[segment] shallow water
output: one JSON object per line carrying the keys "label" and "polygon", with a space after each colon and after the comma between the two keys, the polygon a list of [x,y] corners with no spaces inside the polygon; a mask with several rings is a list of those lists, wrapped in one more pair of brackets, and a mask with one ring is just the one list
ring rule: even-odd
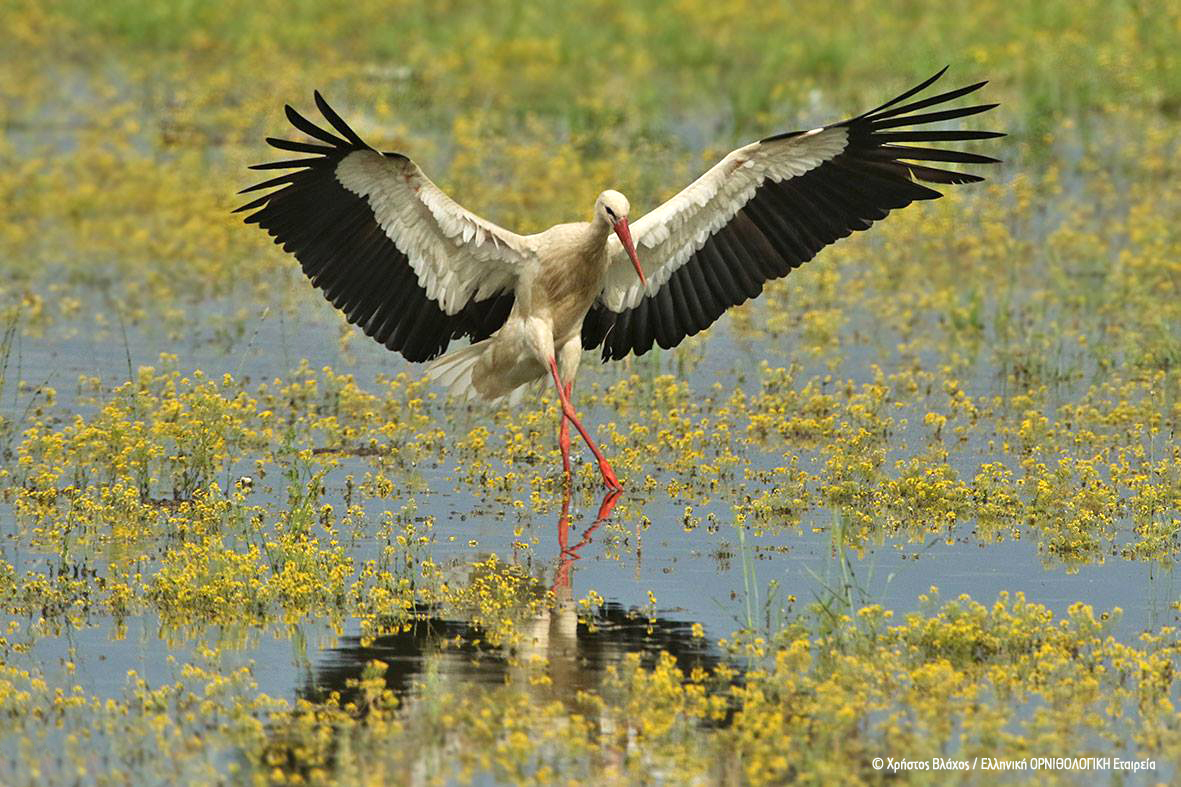
{"label": "shallow water", "polygon": [[[494,554],[518,556],[531,573],[548,586],[563,571],[569,595],[577,599],[593,588],[617,611],[647,609],[654,593],[660,625],[673,632],[699,622],[712,640],[747,624],[748,586],[765,597],[768,583],[774,583],[777,604],[790,595],[804,604],[813,600],[851,600],[858,606],[874,602],[901,613],[919,608],[918,598],[936,584],[944,597],[993,598],[1002,591],[1018,592],[1062,616],[1074,602],[1124,610],[1113,631],[1123,638],[1177,622],[1178,588],[1172,565],[1121,559],[1115,551],[1095,562],[1065,566],[1046,559],[1033,538],[990,543],[977,539],[972,522],[958,524],[949,534],[884,536],[860,550],[840,546],[841,512],[821,505],[807,512],[798,524],[739,539],[728,501],[694,507],[695,517],[716,516],[716,523],[685,530],[681,503],[658,494],[622,495],[617,508],[628,515],[594,522],[600,500],[591,488],[581,492],[571,511],[567,542],[577,547],[563,570],[559,495],[550,514],[527,516],[518,535],[511,523],[520,519],[511,505],[476,498],[461,484],[452,492],[456,467],[446,461],[418,468],[424,491],[366,504],[375,515],[413,499],[418,517],[434,517],[430,551],[435,562],[458,569],[472,559]],[[355,375],[421,370],[359,338],[344,356],[334,345],[330,310],[324,307],[305,325],[266,315],[252,324],[249,336],[227,350],[211,342],[188,342],[177,366],[204,370],[213,379],[229,373],[247,382],[284,376],[293,357]],[[80,326],[72,339],[24,339],[14,357],[24,378],[57,386],[60,411],[86,413],[93,408],[76,401],[66,382],[81,375],[123,380],[129,355],[133,368],[154,358],[165,340],[132,328],[124,345],[121,335],[84,335]],[[72,654],[86,685],[104,695],[121,687],[130,664],[149,676],[158,671],[165,655],[185,652],[185,638],[163,640],[161,620],[152,615],[121,620],[130,633],[113,639],[113,622],[96,619],[90,627],[38,642],[37,649],[49,663]],[[298,646],[290,641],[295,631],[282,626],[258,632],[239,645],[240,659],[268,667],[257,672],[262,691],[287,697],[364,653],[346,624],[344,646],[329,628],[301,622]],[[754,380],[740,381],[739,370],[753,367],[770,346],[736,338],[725,320],[709,332],[703,355],[686,378],[691,389],[704,390],[714,382],[754,389]],[[3,556],[20,572],[53,561],[25,543],[9,513]],[[476,668],[459,656],[433,666],[439,671],[459,670],[457,678],[495,681],[503,666],[492,660]],[[341,500],[345,475],[363,475],[367,460],[345,456],[326,478],[326,499]],[[868,347],[860,346],[831,374],[853,376],[876,360]],[[349,552],[359,563],[377,556],[382,544],[362,537],[349,542]],[[393,652],[421,650],[428,634],[391,644]],[[582,377],[599,381],[611,368],[600,369],[588,353]],[[264,505],[282,506],[277,490],[258,489],[253,496]],[[970,448],[956,455],[965,471],[986,457]],[[422,670],[420,656],[405,658],[404,683]],[[755,469],[774,469],[775,454],[751,457]],[[589,410],[591,423],[613,418],[607,407]],[[901,444],[918,437],[917,426],[896,435]],[[199,639],[216,643],[222,635],[216,628]],[[559,469],[541,464],[534,471],[550,477]],[[464,622],[439,620],[434,625],[465,627]],[[480,411],[464,416],[465,422],[480,423]],[[643,647],[668,647],[658,637]],[[517,546],[524,541],[534,545],[523,553]],[[585,461],[575,445],[575,463]]]}

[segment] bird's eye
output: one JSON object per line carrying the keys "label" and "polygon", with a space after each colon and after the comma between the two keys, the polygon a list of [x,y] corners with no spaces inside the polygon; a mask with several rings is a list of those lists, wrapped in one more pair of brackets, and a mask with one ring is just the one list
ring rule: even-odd
{"label": "bird's eye", "polygon": [[616,218],[615,214],[610,207],[605,207],[607,213],[612,220]]}

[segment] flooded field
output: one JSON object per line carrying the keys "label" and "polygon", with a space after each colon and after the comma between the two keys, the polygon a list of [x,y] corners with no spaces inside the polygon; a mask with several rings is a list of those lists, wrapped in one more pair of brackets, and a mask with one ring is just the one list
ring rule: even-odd
{"label": "flooded field", "polygon": [[[0,267],[0,783],[816,783],[994,781],[981,761],[1025,762],[1012,781],[1171,783],[1181,754],[1181,577],[1181,188],[1181,9],[1175,2],[948,4],[939,10],[859,1],[837,20],[824,3],[517,6],[356,2],[341,10],[308,3],[13,3],[1,9]],[[738,144],[777,131],[814,126],[871,108],[950,62],[952,86],[989,78],[984,100],[1003,102],[986,125],[1011,135],[974,148],[1004,158],[985,182],[909,208],[838,244],[680,347],[606,365],[587,352],[574,398],[627,489],[605,497],[591,457],[575,450],[575,487],[563,485],[554,395],[500,411],[449,401],[412,365],[347,325],[278,248],[231,213],[268,136],[286,132],[283,103],[306,109],[319,88],[375,147],[406,152],[465,207],[522,233],[581,218],[602,188],[620,188],[641,216]],[[905,771],[888,760],[973,762],[969,771]]]}

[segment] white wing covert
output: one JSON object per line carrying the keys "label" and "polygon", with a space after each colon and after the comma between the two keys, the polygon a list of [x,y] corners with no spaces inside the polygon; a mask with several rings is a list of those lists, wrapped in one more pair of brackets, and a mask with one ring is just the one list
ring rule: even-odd
{"label": "white wing covert", "polygon": [[903,145],[894,143],[976,140],[1004,136],[994,131],[929,130],[893,131],[899,127],[932,123],[976,114],[995,107],[995,103],[915,114],[910,113],[966,95],[984,86],[984,82],[897,106],[937,80],[946,69],[874,110],[834,125],[772,136],[737,149],[678,194],[632,224],[632,233],[648,282],[646,287],[638,281],[620,244],[612,237],[612,259],[601,295],[583,323],[583,347],[601,347],[604,360],[645,353],[655,344],[668,349],[709,326],[728,309],[758,295],[767,281],[785,276],[826,246],[915,201],[938,198],[943,194],[917,182],[958,184],[982,181],[981,176],[921,165],[916,160],[975,164],[996,163],[994,158],[960,151]]}

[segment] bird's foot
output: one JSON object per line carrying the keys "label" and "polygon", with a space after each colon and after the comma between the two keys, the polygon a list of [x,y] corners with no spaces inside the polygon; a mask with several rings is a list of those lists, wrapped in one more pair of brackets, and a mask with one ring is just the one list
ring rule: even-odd
{"label": "bird's foot", "polygon": [[610,465],[604,460],[599,463],[599,467],[605,484],[608,488],[617,492],[621,492],[623,488]]}

